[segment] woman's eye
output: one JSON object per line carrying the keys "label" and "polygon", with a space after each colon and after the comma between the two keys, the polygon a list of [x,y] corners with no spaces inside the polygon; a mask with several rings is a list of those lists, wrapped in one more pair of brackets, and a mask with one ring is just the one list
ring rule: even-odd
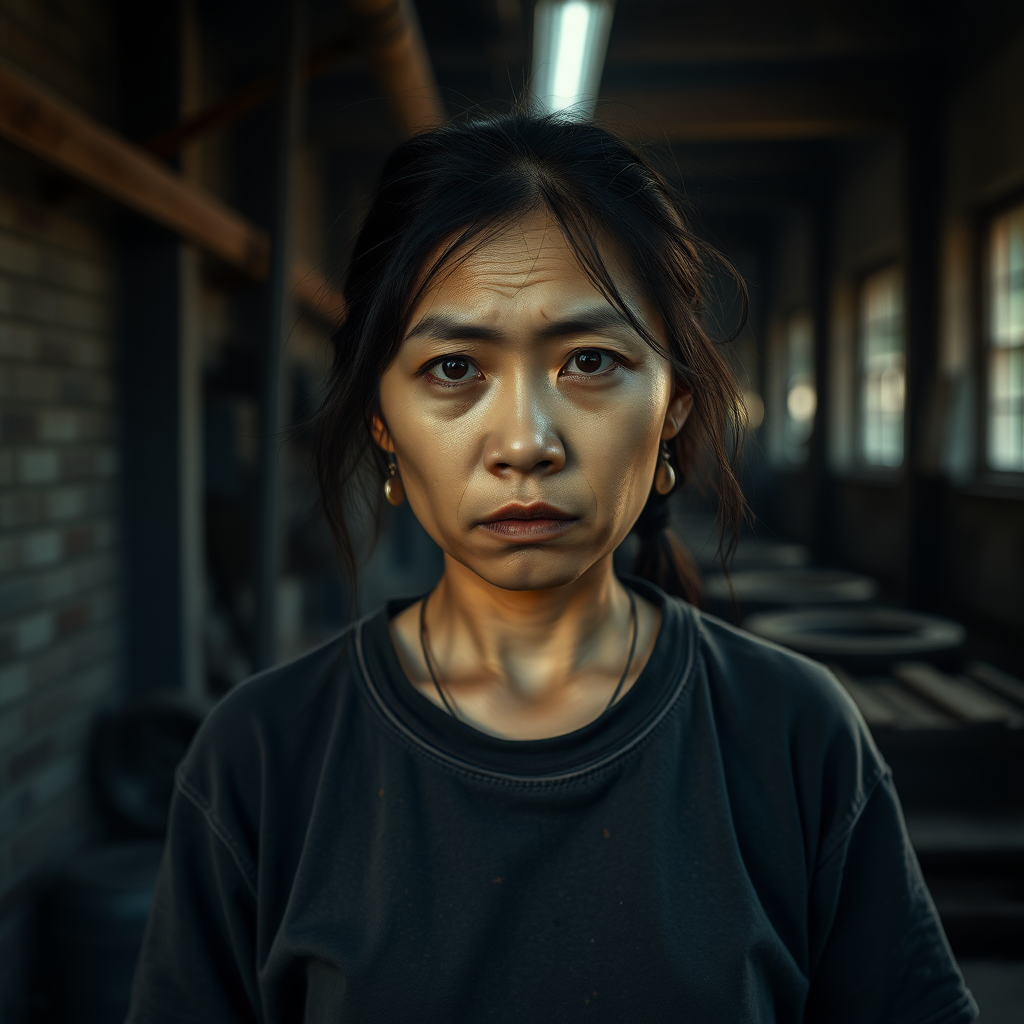
{"label": "woman's eye", "polygon": [[449,357],[440,360],[431,367],[432,374],[440,380],[455,382],[471,379],[479,373],[472,361],[463,357]]}
{"label": "woman's eye", "polygon": [[470,364],[468,360],[459,358],[453,358],[440,361],[439,367],[442,373],[446,378],[454,380],[462,380],[470,371]]}
{"label": "woman's eye", "polygon": [[586,349],[577,353],[571,358],[567,369],[571,372],[592,375],[609,369],[615,361],[609,353],[599,349]]}

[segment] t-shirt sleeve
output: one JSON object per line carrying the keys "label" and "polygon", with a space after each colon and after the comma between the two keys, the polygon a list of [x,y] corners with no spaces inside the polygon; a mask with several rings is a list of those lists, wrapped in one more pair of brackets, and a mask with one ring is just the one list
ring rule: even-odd
{"label": "t-shirt sleeve", "polygon": [[886,771],[874,786],[854,824],[823,856],[814,875],[811,908],[811,934],[818,938],[805,1017],[806,1024],[963,1024],[975,1020],[978,1010],[963,981],[945,937],[910,843],[890,776]]}
{"label": "t-shirt sleeve", "polygon": [[255,962],[256,906],[254,873],[244,851],[218,821],[197,788],[180,771],[172,804],[167,842],[142,949],[137,964],[130,1011],[125,1024],[200,1024],[204,1022],[248,1024],[259,1020]]}

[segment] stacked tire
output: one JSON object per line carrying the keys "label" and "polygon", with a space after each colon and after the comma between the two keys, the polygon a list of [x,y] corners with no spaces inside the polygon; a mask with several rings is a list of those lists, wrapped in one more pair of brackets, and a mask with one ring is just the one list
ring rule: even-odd
{"label": "stacked tire", "polygon": [[79,854],[67,867],[58,882],[44,897],[40,910],[39,979],[46,1019],[53,1024],[120,1024],[126,1017],[134,969],[151,905],[162,849],[161,842],[116,843]]}
{"label": "stacked tire", "polygon": [[966,630],[959,623],[942,617],[903,609],[861,606],[857,607],[825,607],[766,612],[754,615],[744,621],[745,628],[762,637],[821,661],[839,666],[853,673],[875,673],[887,671],[894,663],[906,661],[924,661],[949,670],[959,670]]}
{"label": "stacked tire", "polygon": [[49,1024],[121,1024],[127,1014],[135,966],[153,898],[177,764],[182,760],[203,717],[203,711],[177,693],[158,693],[136,698],[102,716],[94,729],[89,771],[95,796],[107,820],[109,843],[76,855],[40,900],[36,954],[35,987],[40,1020]]}
{"label": "stacked tire", "polygon": [[795,607],[839,606],[870,603],[877,598],[878,588],[874,580],[860,574],[845,571],[804,567],[796,568],[739,570],[727,576],[723,574],[709,577],[706,582],[705,593],[707,609],[712,613],[730,621],[760,612]]}

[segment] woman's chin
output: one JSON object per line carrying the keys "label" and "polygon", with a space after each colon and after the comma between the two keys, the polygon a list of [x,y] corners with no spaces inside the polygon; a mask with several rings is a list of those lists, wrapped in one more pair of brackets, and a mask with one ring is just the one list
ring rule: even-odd
{"label": "woman's chin", "polygon": [[531,547],[507,553],[499,557],[460,559],[465,566],[490,585],[507,591],[537,591],[555,589],[573,584],[594,564],[593,551],[586,553],[591,557],[581,558],[580,553],[554,549],[545,550],[541,547]]}

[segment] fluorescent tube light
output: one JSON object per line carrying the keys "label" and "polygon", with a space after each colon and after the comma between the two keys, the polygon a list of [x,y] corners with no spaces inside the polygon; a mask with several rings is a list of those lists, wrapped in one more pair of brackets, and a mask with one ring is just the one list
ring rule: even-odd
{"label": "fluorescent tube light", "polygon": [[535,103],[541,110],[550,112],[561,111],[583,118],[591,116],[595,108],[606,51],[614,4],[608,0],[540,0],[535,7],[533,69],[531,87]]}

